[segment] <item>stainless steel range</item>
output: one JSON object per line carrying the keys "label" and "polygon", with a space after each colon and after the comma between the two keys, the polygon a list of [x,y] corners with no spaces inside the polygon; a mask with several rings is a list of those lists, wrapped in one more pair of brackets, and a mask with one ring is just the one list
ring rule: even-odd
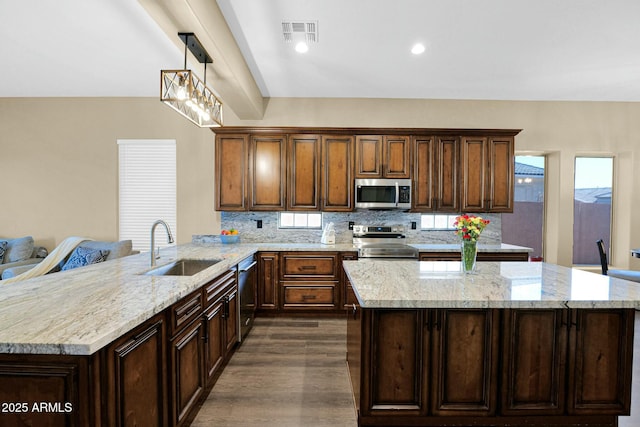
{"label": "stainless steel range", "polygon": [[406,244],[405,228],[401,225],[353,225],[353,243],[358,249],[358,258],[406,259],[418,259],[419,250]]}

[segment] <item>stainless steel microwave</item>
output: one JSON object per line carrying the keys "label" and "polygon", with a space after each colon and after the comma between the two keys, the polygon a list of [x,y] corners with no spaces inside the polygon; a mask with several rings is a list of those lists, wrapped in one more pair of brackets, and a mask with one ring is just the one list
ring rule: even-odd
{"label": "stainless steel microwave", "polygon": [[355,179],[355,207],[363,209],[411,209],[411,179]]}

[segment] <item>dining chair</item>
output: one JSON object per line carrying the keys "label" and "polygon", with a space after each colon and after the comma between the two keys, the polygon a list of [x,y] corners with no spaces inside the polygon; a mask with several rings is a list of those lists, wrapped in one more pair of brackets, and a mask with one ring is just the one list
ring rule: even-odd
{"label": "dining chair", "polygon": [[640,271],[631,270],[609,269],[607,256],[604,247],[603,240],[599,239],[596,243],[599,251],[602,273],[604,275],[636,282],[640,282]]}

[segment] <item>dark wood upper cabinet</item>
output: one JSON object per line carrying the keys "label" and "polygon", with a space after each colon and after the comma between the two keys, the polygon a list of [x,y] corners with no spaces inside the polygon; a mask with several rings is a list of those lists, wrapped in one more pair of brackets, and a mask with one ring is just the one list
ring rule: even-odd
{"label": "dark wood upper cabinet", "polygon": [[321,137],[318,135],[299,134],[301,135],[289,135],[288,148],[288,191],[286,205],[288,210],[300,210],[311,211],[320,209],[320,171]]}
{"label": "dark wood upper cabinet", "polygon": [[419,212],[435,211],[450,212],[459,212],[459,181],[458,177],[459,163],[459,139],[455,137],[425,136],[415,136],[412,141],[414,150],[413,155],[413,210]]}
{"label": "dark wood upper cabinet", "polygon": [[354,184],[353,168],[354,160],[354,136],[339,136],[327,135],[322,137],[321,168],[322,179],[321,180],[321,211],[352,211],[354,202],[353,198]]}
{"label": "dark wood upper cabinet", "polygon": [[461,142],[462,170],[462,200],[461,211],[466,212],[513,212],[514,172],[514,144],[513,137],[473,136],[475,137],[463,137]]}
{"label": "dark wood upper cabinet", "polygon": [[354,209],[354,179],[359,178],[413,179],[412,212],[512,212],[514,184],[514,137],[519,130],[332,128],[264,128],[224,127],[216,130],[215,208],[224,211],[274,211],[291,210],[348,212]]}
{"label": "dark wood upper cabinet", "polygon": [[260,210],[273,211],[284,210],[286,205],[286,161],[287,139],[285,135],[252,135],[250,143],[249,167],[250,187],[249,210]]}
{"label": "dark wood upper cabinet", "polygon": [[357,178],[374,178],[382,176],[382,135],[356,135],[355,176]]}
{"label": "dark wood upper cabinet", "polygon": [[248,190],[247,181],[247,164],[249,160],[248,151],[248,146],[249,136],[246,134],[228,135],[221,135],[216,138],[215,153],[215,175],[216,179],[215,184],[216,193],[215,200],[215,209],[221,211],[244,211],[248,209],[246,195]]}
{"label": "dark wood upper cabinet", "polygon": [[410,178],[410,137],[399,135],[358,135],[356,138],[356,178]]}
{"label": "dark wood upper cabinet", "polygon": [[383,177],[388,178],[410,178],[410,169],[411,165],[410,156],[410,136],[397,136],[385,135],[383,138]]}

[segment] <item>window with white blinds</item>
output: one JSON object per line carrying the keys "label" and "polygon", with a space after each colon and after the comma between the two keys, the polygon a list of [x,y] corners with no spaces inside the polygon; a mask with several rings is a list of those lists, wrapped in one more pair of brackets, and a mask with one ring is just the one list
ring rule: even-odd
{"label": "window with white blinds", "polygon": [[[161,219],[168,223],[175,239],[177,233],[176,208],[176,140],[118,140],[119,162],[119,239],[132,239],[134,250],[145,252],[150,249],[150,233],[152,225],[156,220]],[[156,247],[163,247],[168,245],[164,227],[160,226],[156,230],[156,236],[155,243]]]}

